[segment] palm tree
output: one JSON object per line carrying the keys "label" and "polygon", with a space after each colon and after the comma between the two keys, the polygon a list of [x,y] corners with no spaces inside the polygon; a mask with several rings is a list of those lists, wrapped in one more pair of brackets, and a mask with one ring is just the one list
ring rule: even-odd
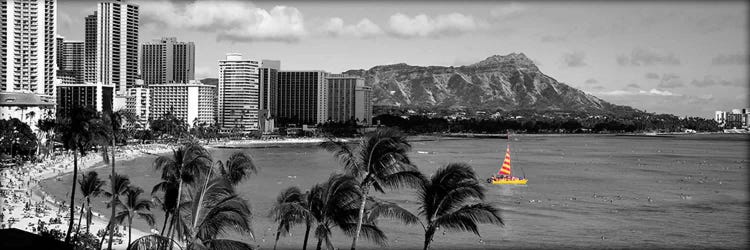
{"label": "palm tree", "polygon": [[[119,111],[115,112],[109,113],[105,116],[105,123],[107,123],[106,129],[103,138],[105,142],[102,143],[103,147],[102,155],[104,159],[104,161],[109,163],[111,167],[110,181],[113,182],[116,175],[115,164],[115,149],[117,136],[122,124],[122,120],[123,114]],[[114,233],[114,223],[110,223],[109,230],[109,238],[108,249],[112,250],[111,249],[112,245],[112,240]],[[115,206],[111,207],[110,221],[114,221],[115,211]],[[111,143],[111,149],[110,147],[111,159],[107,152],[107,138]],[[112,195],[112,199],[110,202],[114,203],[116,197]],[[114,185],[112,185],[111,193],[115,193]]]}
{"label": "palm tree", "polygon": [[[179,182],[176,178],[165,177],[169,179],[161,182],[154,186],[151,194],[153,196],[155,205],[159,207],[164,211],[165,215],[163,226],[161,232],[160,230],[160,235],[164,235],[170,216],[175,212],[176,204]],[[155,195],[159,192],[163,192],[162,198]],[[172,223],[170,223],[170,231]]]}
{"label": "palm tree", "polygon": [[122,225],[126,220],[128,224],[128,247],[130,246],[132,233],[132,221],[136,217],[146,221],[149,226],[153,226],[155,222],[152,214],[150,211],[153,203],[149,200],[141,198],[141,194],[145,191],[139,187],[130,185],[126,190],[124,196],[124,201],[119,201],[117,205],[120,211],[115,215],[115,222]]}
{"label": "palm tree", "polygon": [[[154,169],[162,171],[162,180],[168,180],[175,179],[179,180],[177,196],[175,202],[176,206],[171,216],[174,218],[173,222],[181,222],[180,218],[183,188],[184,183],[191,184],[202,176],[211,169],[211,159],[210,155],[206,149],[196,143],[188,143],[173,151],[172,156],[159,156],[154,162]],[[173,231],[170,230],[170,234],[169,238],[173,238]]]}
{"label": "palm tree", "polygon": [[225,163],[218,161],[218,167],[221,175],[226,179],[233,185],[236,185],[244,179],[249,177],[250,174],[257,174],[258,169],[253,162],[252,157],[244,153],[240,152],[234,152]]}
{"label": "palm tree", "polygon": [[[276,234],[274,246],[275,250],[281,234],[288,234],[288,233],[293,225],[308,222],[311,215],[306,202],[307,197],[296,187],[289,187],[281,192],[277,198],[276,202],[268,215],[273,218],[275,222],[279,223]],[[306,249],[306,245],[307,239],[305,239],[305,244],[302,249]],[[309,225],[308,229],[307,233],[309,233]]]}
{"label": "palm tree", "polygon": [[98,177],[98,173],[94,171],[90,171],[80,177],[79,183],[81,192],[84,197],[85,201],[85,205],[81,207],[81,216],[78,221],[78,226],[77,233],[80,229],[81,220],[84,216],[84,206],[86,209],[86,233],[89,234],[89,227],[91,223],[91,218],[92,214],[91,209],[91,198],[96,197],[103,192],[102,187],[105,183]]}
{"label": "palm tree", "polygon": [[425,232],[424,250],[428,249],[435,232],[439,228],[462,231],[470,231],[479,236],[477,223],[487,223],[499,225],[504,225],[499,210],[489,204],[480,202],[484,199],[484,189],[479,183],[474,171],[467,163],[453,163],[439,169],[430,179],[422,184],[418,191],[419,213],[425,220],[424,228]]}
{"label": "palm tree", "polygon": [[356,230],[354,234],[351,249],[356,249],[356,244],[362,228],[366,203],[370,188],[374,188],[377,192],[385,193],[384,187],[395,189],[404,186],[418,187],[425,179],[416,166],[412,165],[407,154],[411,149],[411,145],[406,141],[406,136],[396,129],[385,128],[366,134],[355,148],[342,142],[331,139],[321,144],[322,147],[331,152],[339,159],[344,166],[346,172],[356,178],[358,182],[359,191],[363,197],[360,201]]}
{"label": "palm tree", "polygon": [[[316,249],[320,250],[323,242],[327,249],[334,249],[330,239],[333,227],[337,227],[343,231],[347,236],[353,236],[358,226],[358,204],[362,196],[356,179],[352,176],[340,174],[335,174],[328,178],[327,182],[313,186],[310,191],[310,212],[316,225],[314,235],[318,241]],[[382,231],[371,221],[366,221],[359,226],[364,237],[383,247],[386,243],[386,237]]]}
{"label": "palm tree", "polygon": [[[111,200],[107,203],[107,207],[116,207],[119,202],[119,197],[127,195],[126,193],[130,186],[130,181],[128,176],[115,173],[115,175],[109,177],[111,181],[110,184],[111,188],[110,191],[105,191],[103,195]],[[111,215],[111,218],[108,224],[107,229],[110,233],[108,246],[111,248],[111,243],[113,240],[113,234],[115,227],[115,217]],[[103,242],[106,235],[102,237],[102,242]],[[112,213],[116,216],[116,211]]]}
{"label": "palm tree", "polygon": [[59,128],[62,133],[62,141],[64,148],[72,151],[74,160],[73,173],[73,179],[70,202],[70,215],[68,228],[65,239],[65,243],[70,243],[70,236],[73,229],[75,202],[76,186],[78,174],[78,155],[85,156],[91,150],[93,138],[93,131],[96,129],[94,123],[97,118],[96,112],[88,108],[75,107],[71,111],[68,117]]}

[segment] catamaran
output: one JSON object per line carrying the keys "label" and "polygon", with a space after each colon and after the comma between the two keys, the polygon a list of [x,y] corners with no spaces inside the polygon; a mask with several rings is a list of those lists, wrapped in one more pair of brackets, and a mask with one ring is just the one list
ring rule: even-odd
{"label": "catamaran", "polygon": [[511,163],[510,148],[510,144],[508,144],[504,160],[502,165],[497,175],[494,175],[486,181],[491,184],[498,185],[526,185],[528,180],[525,177],[525,173],[523,177],[518,177],[512,176],[511,171]]}

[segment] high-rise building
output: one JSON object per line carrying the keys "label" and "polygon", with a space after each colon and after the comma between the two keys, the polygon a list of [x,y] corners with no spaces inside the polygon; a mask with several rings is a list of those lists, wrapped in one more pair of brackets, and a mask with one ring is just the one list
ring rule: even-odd
{"label": "high-rise building", "polygon": [[259,89],[258,74],[259,62],[256,60],[243,59],[241,54],[237,53],[228,53],[225,60],[219,60],[218,105],[218,121],[223,132],[235,132],[246,133],[259,130],[259,121],[258,117],[259,105]]}
{"label": "high-rise building", "polygon": [[151,94],[151,106],[150,115],[152,119],[158,119],[163,118],[166,113],[170,112],[178,118],[184,121],[187,125],[191,127],[195,124],[205,123],[206,124],[213,124],[215,120],[214,105],[216,105],[215,86],[203,84],[196,81],[192,81],[188,83],[174,83],[150,85],[149,87]]}
{"label": "high-rise building", "polygon": [[84,83],[84,42],[80,41],[64,41],[58,46],[58,68],[57,75],[58,79],[61,79],[61,83],[66,84],[79,84]]}
{"label": "high-rise building", "polygon": [[186,83],[195,79],[195,47],[193,42],[179,42],[173,37],[159,39],[149,43],[142,44],[141,49],[141,73],[146,86],[153,84],[178,83]]}
{"label": "high-rise building", "polygon": [[371,92],[370,87],[365,86],[364,79],[360,77],[337,74],[332,74],[325,78],[328,91],[327,120],[325,121],[338,122],[356,121],[359,124],[364,124],[369,125],[371,121],[372,115]]}
{"label": "high-rise building", "polygon": [[0,4],[0,92],[29,92],[37,94],[45,100],[53,100],[55,93],[54,82],[56,78],[55,68],[56,64],[56,14],[57,2],[53,0],[2,0]]}
{"label": "high-rise building", "polygon": [[325,84],[325,79],[328,73],[321,71],[278,71],[277,104],[277,124],[313,125],[320,123],[325,123],[327,120],[328,90]]}
{"label": "high-rise building", "polygon": [[726,121],[726,112],[724,111],[715,111],[715,114],[714,119],[717,123],[722,124]]}
{"label": "high-rise building", "polygon": [[259,120],[261,129],[265,132],[269,132],[273,131],[273,120],[276,116],[278,75],[278,71],[280,70],[280,61],[274,60],[262,60],[261,67],[259,70],[260,93],[259,102]]}
{"label": "high-rise building", "polygon": [[65,117],[75,106],[84,107],[89,107],[95,109],[99,112],[112,112],[113,99],[114,95],[113,86],[111,85],[85,83],[83,84],[61,84],[56,86],[57,90],[57,117]]}
{"label": "high-rise building", "polygon": [[[113,85],[117,95],[127,95],[127,88],[134,87],[138,72],[138,51],[139,9],[138,5],[117,1],[107,1],[98,3],[97,12],[85,19],[86,60],[93,59],[93,66],[87,63],[86,70],[93,70],[93,73],[89,72],[84,73],[88,77],[93,77],[94,82],[101,82],[106,85]],[[95,24],[93,18],[97,19]]]}
{"label": "high-rise building", "polygon": [[135,116],[135,123],[142,128],[146,128],[148,125],[148,119],[150,116],[151,101],[151,97],[150,88],[136,87],[128,90],[129,92],[127,99],[126,110],[133,113]]}
{"label": "high-rise building", "polygon": [[97,58],[97,14],[95,13],[85,17],[84,44],[84,82],[91,83],[95,83],[97,80],[96,72]]}

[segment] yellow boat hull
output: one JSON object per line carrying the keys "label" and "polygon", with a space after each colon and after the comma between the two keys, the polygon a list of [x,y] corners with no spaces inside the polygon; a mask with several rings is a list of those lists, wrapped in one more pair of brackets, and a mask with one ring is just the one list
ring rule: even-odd
{"label": "yellow boat hull", "polygon": [[493,180],[492,183],[494,185],[526,185],[528,180],[529,179],[520,179],[516,180],[506,179],[503,179],[499,180]]}

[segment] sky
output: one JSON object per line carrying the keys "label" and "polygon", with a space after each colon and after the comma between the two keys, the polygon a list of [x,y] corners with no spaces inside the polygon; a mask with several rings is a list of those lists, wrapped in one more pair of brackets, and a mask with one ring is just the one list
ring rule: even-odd
{"label": "sky", "polygon": [[[748,1],[700,2],[692,1],[636,2],[606,1],[543,1],[521,2],[475,1],[468,2],[376,1],[347,2],[339,1],[204,1],[130,0],[140,6],[140,43],[166,37],[176,37],[181,41],[193,41],[196,47],[196,79],[218,76],[218,62],[228,53],[242,53],[245,58],[281,60],[282,70],[322,70],[337,73],[351,69],[367,69],[379,65],[399,63],[424,66],[458,66],[472,64],[493,55],[523,53],[533,60],[542,72],[562,82],[615,104],[626,105],[642,110],[686,116],[713,117],[714,111],[748,107],[750,80],[748,76]],[[84,18],[96,9],[96,1],[61,1],[58,7],[58,33],[68,40],[83,40]]]}

